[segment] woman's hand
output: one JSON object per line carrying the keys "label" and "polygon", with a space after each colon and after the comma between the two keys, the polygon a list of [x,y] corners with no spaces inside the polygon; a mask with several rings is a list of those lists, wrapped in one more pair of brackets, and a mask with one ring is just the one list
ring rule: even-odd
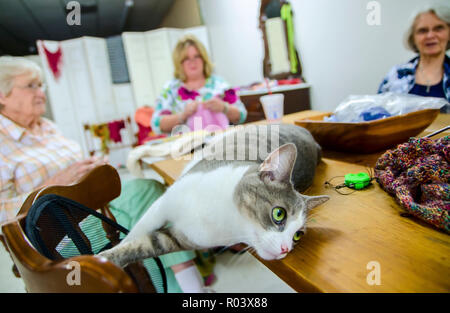
{"label": "woman's hand", "polygon": [[162,132],[169,133],[172,131],[175,126],[186,123],[187,119],[197,111],[197,106],[198,108],[199,102],[197,101],[191,101],[187,103],[186,104],[184,110],[184,111],[176,114],[162,115],[161,114],[160,124],[160,128]]}
{"label": "woman's hand", "polygon": [[85,175],[97,166],[102,165],[107,163],[106,157],[104,158],[95,157],[96,156],[74,163],[66,168],[62,170],[57,173],[52,177],[43,183],[43,186],[52,185],[69,185],[77,182]]}
{"label": "woman's hand", "polygon": [[184,122],[185,121],[192,115],[197,111],[197,106],[198,108],[199,102],[197,101],[191,101],[186,104],[184,111],[182,114],[182,118]]}
{"label": "woman's hand", "polygon": [[203,103],[203,107],[210,110],[214,112],[220,112],[225,114],[231,123],[237,123],[240,119],[240,113],[238,108],[234,106],[229,104],[218,97],[215,97],[211,99],[204,102]]}
{"label": "woman's hand", "polygon": [[211,99],[204,102],[203,101],[203,106],[204,108],[214,112],[224,112],[225,108],[226,105],[224,101],[217,97],[215,97]]}

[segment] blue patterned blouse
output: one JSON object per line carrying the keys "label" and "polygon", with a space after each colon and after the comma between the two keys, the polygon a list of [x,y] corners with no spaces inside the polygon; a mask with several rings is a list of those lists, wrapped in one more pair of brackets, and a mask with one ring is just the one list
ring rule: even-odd
{"label": "blue patterned blouse", "polygon": [[[415,82],[415,75],[417,67],[419,63],[419,55],[405,64],[395,66],[389,71],[387,75],[379,86],[378,93],[392,92],[397,93],[415,93],[416,87],[418,86]],[[450,59],[446,54],[444,62],[444,73],[442,83],[443,94],[448,102],[450,99]],[[440,110],[441,112],[450,113],[450,105],[448,104]]]}

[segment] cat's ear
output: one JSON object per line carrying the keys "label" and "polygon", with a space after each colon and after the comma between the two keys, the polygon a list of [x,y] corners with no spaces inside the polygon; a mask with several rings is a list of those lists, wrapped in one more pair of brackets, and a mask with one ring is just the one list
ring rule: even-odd
{"label": "cat's ear", "polygon": [[282,183],[289,183],[291,178],[292,173],[297,155],[297,149],[295,145],[291,143],[283,145],[269,154],[260,166],[259,168],[260,174],[261,179],[265,180],[281,182]]}
{"label": "cat's ear", "polygon": [[330,197],[326,195],[313,196],[309,196],[301,195],[304,197],[306,205],[306,210],[309,211],[313,208],[329,200],[330,198]]}

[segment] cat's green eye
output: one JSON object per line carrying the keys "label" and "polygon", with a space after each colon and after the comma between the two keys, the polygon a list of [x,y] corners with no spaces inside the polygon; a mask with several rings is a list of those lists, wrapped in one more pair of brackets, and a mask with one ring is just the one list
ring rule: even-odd
{"label": "cat's green eye", "polygon": [[277,224],[281,224],[286,218],[286,214],[287,216],[285,209],[284,209],[280,207],[274,207],[272,210],[272,217],[273,221]]}
{"label": "cat's green eye", "polygon": [[304,234],[304,232],[300,230],[298,231],[294,234],[293,241],[296,242],[300,240],[300,239]]}

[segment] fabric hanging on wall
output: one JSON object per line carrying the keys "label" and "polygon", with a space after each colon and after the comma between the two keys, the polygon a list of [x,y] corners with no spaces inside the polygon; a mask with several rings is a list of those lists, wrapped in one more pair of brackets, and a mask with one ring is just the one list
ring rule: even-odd
{"label": "fabric hanging on wall", "polygon": [[125,128],[125,121],[123,120],[116,120],[118,121],[113,121],[108,123],[108,126],[110,138],[114,143],[122,142],[122,138],[120,132],[120,130]]}
{"label": "fabric hanging on wall", "polygon": [[296,74],[297,72],[297,61],[295,48],[294,29],[292,11],[291,6],[289,3],[285,3],[281,8],[281,18],[286,21],[287,31],[288,43],[290,63],[291,65],[291,73]]}
{"label": "fabric hanging on wall", "polygon": [[45,53],[47,60],[49,66],[52,72],[55,79],[58,80],[61,74],[62,56],[62,50],[60,45],[58,42],[58,48],[56,52],[52,52],[47,49],[44,43],[44,42],[41,41],[43,49]]}
{"label": "fabric hanging on wall", "polygon": [[110,136],[108,124],[96,124],[90,126],[90,130],[94,136],[100,138],[101,142],[101,149],[103,153],[107,154],[109,153],[109,149],[108,144],[110,141]]}

